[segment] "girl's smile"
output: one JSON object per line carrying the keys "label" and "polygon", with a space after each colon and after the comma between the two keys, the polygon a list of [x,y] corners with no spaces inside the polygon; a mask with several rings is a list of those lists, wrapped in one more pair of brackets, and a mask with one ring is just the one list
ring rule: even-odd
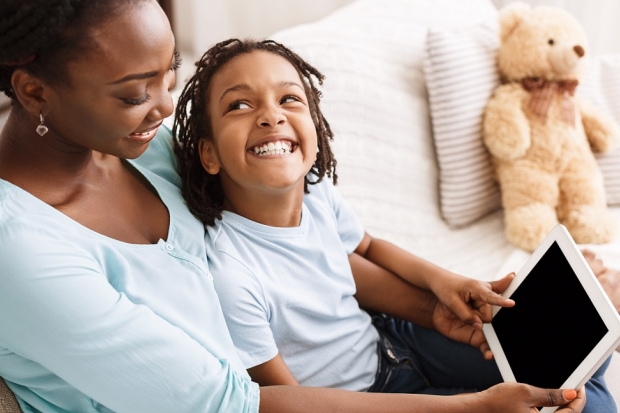
{"label": "girl's smile", "polygon": [[279,156],[286,156],[291,154],[298,146],[296,143],[291,141],[285,137],[275,136],[248,149],[250,153],[260,157]]}

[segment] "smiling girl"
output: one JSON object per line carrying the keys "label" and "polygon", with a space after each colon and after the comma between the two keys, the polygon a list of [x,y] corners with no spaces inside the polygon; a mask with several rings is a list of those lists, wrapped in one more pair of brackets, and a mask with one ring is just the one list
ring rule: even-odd
{"label": "smiling girl", "polygon": [[[440,394],[455,394],[486,389],[502,381],[481,330],[482,322],[489,320],[491,305],[511,306],[515,303],[498,295],[509,285],[512,275],[492,284],[461,277],[367,234],[332,184],[336,184],[336,162],[328,144],[333,134],[319,107],[321,73],[285,47],[273,41],[231,40],[218,44],[204,54],[180,98],[174,130],[184,196],[191,211],[207,225],[206,241],[208,261],[228,326],[241,359],[254,381],[263,386],[283,384],[331,387],[359,391]],[[499,384],[485,392],[447,398],[413,396],[419,412],[456,412],[465,405],[457,404],[460,397],[474,397],[477,404],[465,407],[465,411],[532,412],[531,407],[550,402],[511,392],[513,384]],[[607,389],[596,380],[602,380],[603,368],[588,386],[590,412],[616,411]],[[572,405],[564,411],[580,410]],[[525,385],[529,392],[540,391]]]}

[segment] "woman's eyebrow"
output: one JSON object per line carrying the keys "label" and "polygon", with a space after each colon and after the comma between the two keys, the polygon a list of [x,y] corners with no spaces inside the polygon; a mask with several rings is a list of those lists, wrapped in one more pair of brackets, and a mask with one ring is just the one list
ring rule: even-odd
{"label": "woman's eyebrow", "polygon": [[123,83],[128,81],[145,79],[157,76],[157,74],[160,72],[156,71],[152,71],[150,72],[138,73],[132,74],[125,76],[122,78],[109,83],[107,84],[118,84]]}
{"label": "woman's eyebrow", "polygon": [[[130,74],[120,79],[108,83],[109,85],[113,85],[123,83],[128,81],[137,80],[141,80],[146,79],[157,76],[159,72],[157,71],[151,71],[149,72]],[[172,62],[175,58],[175,54],[177,50],[175,46],[175,48],[172,57]]]}

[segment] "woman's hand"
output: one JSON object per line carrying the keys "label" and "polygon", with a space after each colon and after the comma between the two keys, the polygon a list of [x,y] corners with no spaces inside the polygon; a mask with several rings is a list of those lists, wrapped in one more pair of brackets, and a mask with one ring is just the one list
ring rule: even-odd
{"label": "woman's hand", "polygon": [[492,305],[499,305],[505,307],[510,307],[514,305],[514,301],[505,298],[500,295],[508,286],[514,277],[514,272],[499,280],[491,283],[483,282],[459,276],[454,274],[444,277],[431,288],[438,299],[433,312],[433,325],[437,331],[454,340],[468,344],[480,349],[486,360],[492,359],[492,353],[481,330],[483,322],[490,322],[492,317]]}
{"label": "woman's hand", "polygon": [[596,256],[592,251],[583,249],[582,253],[587,262],[614,306],[619,313],[620,311],[620,271],[606,267],[603,263],[601,259]]}
{"label": "woman's hand", "polygon": [[483,399],[480,403],[481,408],[476,411],[480,412],[525,413],[540,413],[536,407],[544,407],[561,406],[555,413],[581,413],[586,403],[585,387],[578,392],[571,390],[543,389],[524,384],[514,383],[502,383],[474,395]]}

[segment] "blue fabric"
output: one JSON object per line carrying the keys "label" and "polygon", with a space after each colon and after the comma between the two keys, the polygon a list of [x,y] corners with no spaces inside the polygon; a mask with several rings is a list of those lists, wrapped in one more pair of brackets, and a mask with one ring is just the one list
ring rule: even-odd
{"label": "blue fabric", "polygon": [[377,364],[376,344],[379,337],[371,324],[369,315],[361,310],[353,295],[356,291],[348,258],[362,240],[364,232],[358,220],[328,180],[309,187],[310,193],[304,196],[300,226],[291,228],[279,228],[263,225],[226,211],[213,227],[208,228],[206,240],[209,263],[230,331],[241,358],[247,368],[266,362],[280,353],[296,380],[302,385],[334,387],[355,390],[366,390],[373,382]]}
{"label": "blue fabric", "polygon": [[[503,381],[495,361],[485,361],[478,349],[448,339],[440,333],[417,326],[409,322],[381,314],[373,314],[372,320],[380,335],[378,350],[380,359],[375,382],[368,392],[399,393],[411,393],[445,395],[483,390]],[[616,413],[616,405],[604,382],[604,374],[611,360],[609,358],[586,384],[587,403],[583,413]]]}
{"label": "blue fabric", "polygon": [[145,154],[131,163],[154,187],[170,213],[170,225],[167,239],[152,245],[127,244],[91,231],[9,182],[0,180],[0,329],[0,372],[25,412],[116,412],[121,413],[150,412],[258,412],[258,386],[251,381],[234,350],[206,262],[203,226],[189,212],[180,195],[180,180],[175,171],[169,131],[162,127]]}

